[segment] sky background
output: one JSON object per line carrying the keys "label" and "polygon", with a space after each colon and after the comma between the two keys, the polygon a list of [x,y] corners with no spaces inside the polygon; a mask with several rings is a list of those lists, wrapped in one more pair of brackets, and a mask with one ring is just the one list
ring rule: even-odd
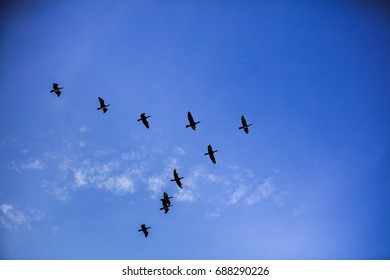
{"label": "sky background", "polygon": [[[2,1],[0,12],[0,170],[0,259],[390,259],[390,254],[390,97],[390,8],[379,1],[140,1]],[[166,215],[159,210],[164,190],[173,196],[171,211]],[[186,128],[188,110],[201,122],[196,131]],[[170,180],[175,167],[183,178],[183,190]],[[241,114],[252,124],[248,136],[239,128]],[[149,130],[137,121],[142,111],[151,116]],[[205,155],[209,143],[216,149],[216,166]],[[111,105],[105,114],[97,110],[99,96]],[[49,92],[55,81],[64,87],[61,97]],[[142,223],[152,227],[147,238],[137,231]]]}

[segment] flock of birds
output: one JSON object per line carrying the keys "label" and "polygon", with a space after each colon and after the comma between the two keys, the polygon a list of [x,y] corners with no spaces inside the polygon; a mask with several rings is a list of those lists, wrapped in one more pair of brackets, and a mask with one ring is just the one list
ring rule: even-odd
{"label": "flock of birds", "polygon": [[[164,192],[163,197],[161,200],[163,207],[159,209],[164,211],[166,215],[168,213],[169,209],[172,205],[170,199],[174,197],[169,196],[167,192]],[[189,124],[184,127],[188,128],[190,127],[194,130],[196,130],[196,125],[200,123],[200,121],[195,121],[190,111],[187,115]],[[182,189],[183,187],[181,180],[185,177],[180,177],[176,169],[173,169],[173,179],[171,179],[172,183],[173,181]],[[219,151],[217,150],[213,150],[212,146],[208,145],[207,153],[203,154],[209,156],[210,160],[216,165],[216,161],[214,153]],[[249,132],[249,127],[253,124],[247,124],[245,117],[242,114],[241,118],[241,122],[242,126],[239,127],[240,131],[242,128],[247,135]],[[105,100],[100,97],[98,97],[100,107],[97,108],[97,110],[101,110],[106,113],[110,104],[105,104]],[[53,89],[49,92],[54,93],[59,97],[61,95],[63,87],[59,87],[58,83],[53,83]],[[142,121],[142,122],[146,128],[149,128],[149,124],[147,119],[152,116],[146,116],[146,114],[142,113],[137,121]],[[141,232],[141,230],[146,238],[149,235],[148,230],[152,227],[148,227],[144,224],[142,224],[140,229],[137,231]]]}

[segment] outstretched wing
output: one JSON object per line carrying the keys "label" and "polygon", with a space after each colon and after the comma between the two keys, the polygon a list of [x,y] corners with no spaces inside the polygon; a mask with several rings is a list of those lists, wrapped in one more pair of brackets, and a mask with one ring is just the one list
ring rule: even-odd
{"label": "outstretched wing", "polygon": [[105,107],[104,100],[100,97],[98,97],[99,101],[101,107]]}
{"label": "outstretched wing", "polygon": [[247,123],[245,117],[243,116],[241,116],[241,120],[242,126],[243,128],[247,127]]}
{"label": "outstretched wing", "polygon": [[188,114],[188,119],[191,125],[192,124],[194,123],[194,120],[191,113],[189,111]]}

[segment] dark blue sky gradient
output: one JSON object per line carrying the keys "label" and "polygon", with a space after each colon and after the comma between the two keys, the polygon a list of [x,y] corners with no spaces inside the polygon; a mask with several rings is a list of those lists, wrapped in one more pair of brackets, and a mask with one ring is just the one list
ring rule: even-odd
{"label": "dark blue sky gradient", "polygon": [[[0,154],[0,258],[5,259],[388,259],[390,255],[389,113],[390,103],[390,7],[381,1],[133,1],[10,1],[2,5],[0,55]],[[164,190],[173,196],[171,211],[165,215],[159,210]],[[201,122],[196,132],[186,128],[188,110]],[[184,177],[182,190],[170,181],[174,167]],[[238,129],[243,114],[252,125],[248,136]],[[136,121],[142,112],[151,115],[149,130]],[[111,104],[106,115],[98,110],[98,95]],[[217,150],[215,166],[205,155],[209,143]],[[53,81],[65,88],[59,98],[50,91]],[[148,239],[136,230],[144,223],[152,227]]]}

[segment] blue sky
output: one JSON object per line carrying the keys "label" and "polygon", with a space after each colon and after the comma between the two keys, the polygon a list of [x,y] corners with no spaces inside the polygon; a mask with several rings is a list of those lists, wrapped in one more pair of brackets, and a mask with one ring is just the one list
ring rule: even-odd
{"label": "blue sky", "polygon": [[[1,127],[0,142],[0,259],[390,259],[389,111],[390,105],[390,28],[389,7],[377,1],[72,1],[7,1],[1,8],[0,79]],[[171,212],[163,215],[160,199],[165,190],[173,196]],[[201,122],[195,132],[186,128],[188,110]],[[252,124],[249,135],[238,129],[242,114]],[[183,178],[183,190],[170,180],[175,167]],[[205,155],[209,143],[217,150],[215,166]],[[142,111],[151,116],[149,130],[137,121]],[[98,110],[98,95],[111,105],[106,115]],[[61,97],[49,92],[54,81],[64,87]],[[148,239],[137,231],[143,223],[151,227]]]}

